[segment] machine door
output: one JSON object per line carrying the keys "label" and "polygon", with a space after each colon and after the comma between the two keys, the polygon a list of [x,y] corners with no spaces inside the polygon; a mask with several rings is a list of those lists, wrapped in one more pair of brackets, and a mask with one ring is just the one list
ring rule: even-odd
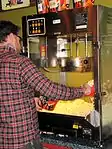
{"label": "machine door", "polygon": [[102,18],[100,24],[100,31],[101,49],[101,76],[100,74],[101,82],[101,87],[102,93],[103,93],[101,98],[102,110],[102,121],[103,129],[102,127],[103,134],[103,138],[106,138],[112,135],[112,114],[111,116],[112,110],[112,65],[111,67],[112,63],[112,8],[103,8],[102,11]]}

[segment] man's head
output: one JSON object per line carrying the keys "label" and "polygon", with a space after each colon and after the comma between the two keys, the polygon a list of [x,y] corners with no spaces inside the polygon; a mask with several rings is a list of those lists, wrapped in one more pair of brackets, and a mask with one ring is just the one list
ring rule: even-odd
{"label": "man's head", "polygon": [[1,21],[0,22],[0,44],[4,44],[5,45],[10,44],[15,48],[17,52],[20,52],[21,48],[20,39],[18,35],[18,33],[20,28],[16,25],[9,21],[5,21],[3,20]]}

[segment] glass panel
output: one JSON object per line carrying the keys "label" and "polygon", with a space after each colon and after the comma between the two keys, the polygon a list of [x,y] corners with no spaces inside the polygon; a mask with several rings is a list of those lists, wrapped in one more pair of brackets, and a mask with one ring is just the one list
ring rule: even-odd
{"label": "glass panel", "polygon": [[29,58],[31,58],[31,59],[34,63],[35,64],[38,66],[39,64],[40,55],[39,44],[39,38],[38,37],[34,38],[29,38],[28,42],[29,40],[28,46],[29,44],[28,51]]}
{"label": "glass panel", "polygon": [[[60,63],[60,68],[63,68],[65,63],[61,63],[63,59],[64,60],[66,61],[66,65],[64,71],[59,71],[59,74],[58,72],[52,73],[50,72],[56,71],[56,67],[54,68],[48,67],[49,72],[44,71],[44,74],[48,77],[54,81],[64,84],[66,84],[68,86],[72,86],[76,87],[88,82],[92,80],[94,80],[93,76],[93,68],[92,70],[93,65],[93,61],[92,56],[93,56],[92,49],[92,43],[91,39],[92,35],[90,34],[84,33],[82,34],[74,34],[58,36],[52,38],[48,37],[48,49],[47,53],[49,57],[48,58],[48,62],[51,59],[49,55],[51,54],[52,57],[55,57],[53,56],[53,52],[55,53],[56,57]],[[70,101],[59,100],[56,104],[55,108],[54,109],[50,111],[50,110],[43,109],[41,112],[51,113],[69,115],[75,116],[79,116],[83,117],[95,127],[99,126],[99,124],[98,119],[96,123],[95,118],[99,116],[97,112],[95,111],[93,99],[95,97],[83,97],[85,98],[75,99],[74,99]],[[67,66],[67,60],[69,60],[73,62],[74,65],[75,58],[80,58],[83,63],[84,67],[81,64],[81,68],[86,68],[82,70],[77,69],[77,71],[75,68],[76,66],[72,69],[71,70],[69,66],[69,71],[67,68],[68,64]],[[84,62],[84,60],[87,60],[87,66]],[[71,67],[72,63],[70,63],[70,65]],[[57,65],[59,64],[58,62]],[[77,47],[78,45],[78,49]]]}
{"label": "glass panel", "polygon": [[106,93],[106,95],[102,96],[102,117],[103,133],[103,137],[109,137],[107,136],[112,135],[112,114],[111,116],[112,108],[112,65],[111,67],[112,63],[112,8],[104,8],[102,12],[102,17],[100,29],[101,37],[101,88],[103,93]]}

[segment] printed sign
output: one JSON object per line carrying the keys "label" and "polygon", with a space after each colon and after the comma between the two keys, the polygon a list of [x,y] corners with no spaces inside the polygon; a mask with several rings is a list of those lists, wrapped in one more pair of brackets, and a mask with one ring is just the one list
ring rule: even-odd
{"label": "printed sign", "polygon": [[23,7],[26,7],[30,5],[30,0],[1,0],[2,8],[2,10],[9,10]]}

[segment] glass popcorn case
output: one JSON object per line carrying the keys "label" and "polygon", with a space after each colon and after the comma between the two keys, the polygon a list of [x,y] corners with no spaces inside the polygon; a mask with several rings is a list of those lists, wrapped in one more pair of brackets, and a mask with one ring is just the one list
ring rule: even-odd
{"label": "glass popcorn case", "polygon": [[79,138],[91,140],[97,142],[100,147],[102,147],[103,141],[112,135],[111,126],[112,121],[111,110],[112,109],[111,102],[112,85],[111,72],[111,57],[112,52],[111,51],[112,45],[111,41],[112,37],[112,8],[109,8],[101,6],[94,6],[89,8],[77,8],[55,12],[51,12],[42,14],[38,14],[31,16],[23,16],[22,20],[23,28],[23,42],[24,50],[27,55],[48,78],[56,82],[70,86],[80,86],[87,82],[91,84],[93,81],[95,88],[95,95],[69,101],[61,100],[57,101],[54,107],[52,109],[52,102],[48,103],[51,109],[47,109],[43,108],[42,111],[38,111],[40,130],[42,134],[57,136],[70,137],[77,139]]}

